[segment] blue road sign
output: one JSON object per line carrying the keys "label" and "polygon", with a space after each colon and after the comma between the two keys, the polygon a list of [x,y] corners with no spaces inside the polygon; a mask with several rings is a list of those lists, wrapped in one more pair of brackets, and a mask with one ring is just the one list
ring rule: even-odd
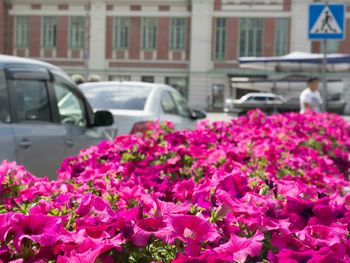
{"label": "blue road sign", "polygon": [[344,39],[345,23],[345,8],[344,4],[324,4],[319,3],[315,4],[309,4],[309,17],[308,34],[310,40],[333,39]]}

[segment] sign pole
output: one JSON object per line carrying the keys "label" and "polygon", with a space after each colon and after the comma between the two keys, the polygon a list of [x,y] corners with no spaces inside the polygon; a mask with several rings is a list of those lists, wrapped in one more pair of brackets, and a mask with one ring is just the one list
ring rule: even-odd
{"label": "sign pole", "polygon": [[[327,99],[328,95],[327,78],[327,39],[326,37],[323,41],[323,65],[322,69],[323,73],[322,79],[323,77],[323,111],[326,112],[327,110]],[[325,5],[327,7],[329,3],[328,4],[328,0],[326,0]]]}
{"label": "sign pole", "polygon": [[327,75],[327,43],[328,39],[336,40],[345,38],[345,22],[346,6],[343,4],[328,3],[331,1],[325,0],[325,3],[313,3],[309,5],[309,18],[308,35],[310,40],[318,40],[322,42],[323,49],[322,72],[322,80],[323,84],[322,93],[322,110],[327,111],[328,105],[327,98],[328,100]]}
{"label": "sign pole", "polygon": [[324,39],[323,42],[323,56],[322,71],[323,89],[322,98],[323,96],[323,111],[326,112],[327,110],[327,100],[328,96],[327,77],[327,39]]}

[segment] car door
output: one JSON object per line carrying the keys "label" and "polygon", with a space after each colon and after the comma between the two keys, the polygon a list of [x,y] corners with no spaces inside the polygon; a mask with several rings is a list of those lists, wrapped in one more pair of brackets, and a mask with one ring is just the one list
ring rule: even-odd
{"label": "car door", "polygon": [[57,121],[65,128],[65,135],[64,142],[66,154],[68,156],[76,155],[83,149],[99,143],[102,137],[101,132],[94,128],[88,128],[88,120],[86,103],[82,95],[78,92],[77,88],[63,78],[55,74],[55,79],[53,83],[53,87],[55,100],[55,106],[59,116]]}
{"label": "car door", "polygon": [[181,129],[181,118],[178,112],[175,102],[173,98],[168,90],[164,90],[161,94],[161,98],[160,100],[162,113],[160,115],[160,120],[163,121],[169,121],[173,123],[176,129]]}
{"label": "car door", "polygon": [[27,170],[40,177],[48,176],[50,179],[54,179],[58,168],[64,157],[64,130],[61,125],[53,122],[52,106],[49,94],[48,85],[50,81],[50,74],[46,69],[40,68],[26,68],[11,68],[7,70],[10,90],[11,104],[14,114],[14,120],[13,129],[15,138],[17,155],[19,163],[25,166]]}
{"label": "car door", "polygon": [[0,70],[0,150],[0,163],[5,160],[12,161],[18,161],[16,150],[15,138],[14,137],[12,121],[9,104],[9,96],[7,87],[5,74],[3,70]]}
{"label": "car door", "polygon": [[176,91],[174,90],[170,90],[170,93],[175,103],[177,110],[178,114],[180,117],[179,129],[194,129],[197,122],[193,117],[192,113],[184,98]]}

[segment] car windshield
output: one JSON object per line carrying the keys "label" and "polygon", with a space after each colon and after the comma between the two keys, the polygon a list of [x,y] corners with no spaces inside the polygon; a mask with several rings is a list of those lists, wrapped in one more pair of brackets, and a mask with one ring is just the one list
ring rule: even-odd
{"label": "car windshield", "polygon": [[87,98],[94,109],[115,109],[138,110],[143,110],[148,96],[150,95],[151,87],[140,86],[130,85],[96,85],[83,87],[81,89],[84,94]]}

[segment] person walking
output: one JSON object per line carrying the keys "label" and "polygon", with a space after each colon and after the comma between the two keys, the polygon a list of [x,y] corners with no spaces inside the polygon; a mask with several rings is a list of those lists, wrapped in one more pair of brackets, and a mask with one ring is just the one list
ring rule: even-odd
{"label": "person walking", "polygon": [[308,79],[308,87],[301,92],[300,97],[300,113],[304,113],[307,111],[321,112],[321,106],[323,102],[320,94],[318,90],[319,80],[317,77],[312,77]]}
{"label": "person walking", "polygon": [[330,31],[331,29],[331,32],[336,32],[336,30],[332,28],[331,24],[329,23],[331,23],[333,19],[331,15],[330,16],[329,11],[326,11],[325,13],[325,17],[322,21],[322,22],[321,32],[326,32],[327,34],[328,30],[324,28],[327,26]]}

